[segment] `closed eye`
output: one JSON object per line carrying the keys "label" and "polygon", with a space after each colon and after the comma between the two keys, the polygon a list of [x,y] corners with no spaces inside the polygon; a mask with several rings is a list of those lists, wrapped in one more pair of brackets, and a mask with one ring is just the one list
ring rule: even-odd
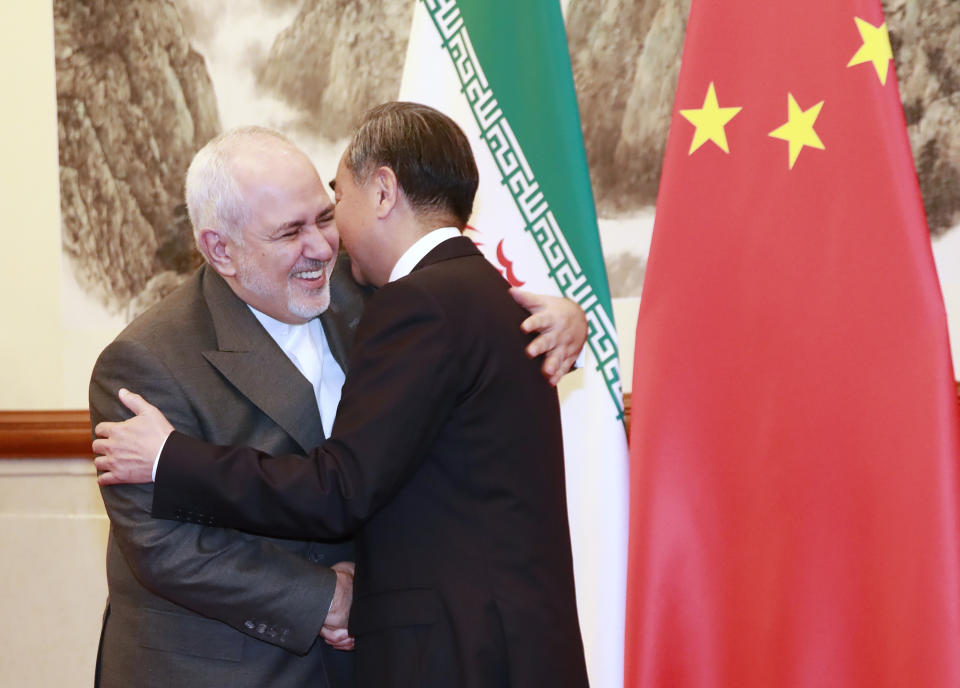
{"label": "closed eye", "polygon": [[298,235],[305,224],[302,222],[291,222],[277,228],[271,237],[274,239],[281,239],[292,238]]}

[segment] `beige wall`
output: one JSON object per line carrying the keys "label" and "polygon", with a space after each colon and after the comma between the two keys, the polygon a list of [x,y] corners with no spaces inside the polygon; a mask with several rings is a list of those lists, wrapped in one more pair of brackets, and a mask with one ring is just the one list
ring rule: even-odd
{"label": "beige wall", "polygon": [[80,312],[63,313],[60,306],[63,283],[60,255],[59,197],[56,104],[51,0],[34,1],[0,3],[0,90],[4,95],[4,105],[0,112],[0,217],[3,247],[0,257],[0,322],[5,323],[0,340],[0,359],[3,363],[0,390],[0,410],[17,408],[30,409],[85,408],[87,383],[95,356],[116,335],[121,321],[115,321],[112,328],[91,329]]}
{"label": "beige wall", "polygon": [[0,684],[20,688],[67,688],[92,686],[101,616],[106,598],[105,551],[108,524],[96,485],[92,463],[87,460],[37,460],[0,460],[0,605],[6,622],[0,625]]}
{"label": "beige wall", "polygon": [[[0,362],[0,408],[84,408],[85,381],[75,392],[67,394],[65,380],[89,377],[89,362],[76,362],[74,338],[84,333],[64,331],[60,309],[60,248],[56,116],[51,1],[0,2],[0,90],[4,95],[0,118],[0,218],[4,249],[0,254]],[[107,524],[89,460],[0,460],[0,602],[6,621],[0,628],[0,684],[30,688],[91,686],[102,610],[106,596],[104,561]],[[85,367],[78,375],[64,375],[68,366]]]}
{"label": "beige wall", "polygon": [[3,382],[0,386],[0,408],[62,408],[64,402],[62,386],[63,364],[61,353],[59,255],[60,250],[56,113],[51,2],[0,2],[0,87],[5,105],[0,110],[0,215],[2,219],[3,249],[0,258],[0,322],[4,323],[4,335],[0,337]]}

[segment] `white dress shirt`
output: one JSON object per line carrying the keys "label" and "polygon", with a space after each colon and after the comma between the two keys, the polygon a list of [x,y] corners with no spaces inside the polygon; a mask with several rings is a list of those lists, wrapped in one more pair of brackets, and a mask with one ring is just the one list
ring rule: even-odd
{"label": "white dress shirt", "polygon": [[325,434],[329,436],[340,399],[342,386],[345,380],[345,375],[330,351],[319,317],[304,324],[287,324],[272,318],[248,305],[253,314],[295,366],[313,386]]}

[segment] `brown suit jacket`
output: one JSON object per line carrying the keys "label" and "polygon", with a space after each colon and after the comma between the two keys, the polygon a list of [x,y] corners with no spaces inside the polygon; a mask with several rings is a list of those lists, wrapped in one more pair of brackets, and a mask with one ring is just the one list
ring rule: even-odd
{"label": "brown suit jacket", "polygon": [[[333,593],[336,576],[327,566],[353,557],[352,545],[263,538],[207,525],[164,522],[150,518],[153,485],[102,487],[101,492],[111,523],[107,554],[108,604],[104,619],[97,673],[100,687],[161,686],[326,686],[350,686],[350,658],[316,640]],[[218,274],[206,265],[168,297],[130,324],[99,356],[90,384],[91,422],[122,419],[130,415],[116,397],[122,385],[145,395],[181,428],[215,442],[242,442],[273,452],[301,452],[324,440],[313,389]],[[330,310],[322,318],[329,345],[342,366],[361,303],[348,272],[333,278],[340,281]]]}
{"label": "brown suit jacket", "polygon": [[506,284],[465,237],[438,245],[408,276],[383,287],[369,300],[351,354],[349,372],[331,439],[304,458],[206,445],[177,432],[170,436],[159,463],[154,504],[154,516],[219,523],[277,535],[335,536],[357,531],[357,578],[350,626],[357,639],[357,684],[365,688],[400,686],[456,687],[539,686],[582,688],[587,680],[576,610],[565,498],[559,407],[555,391],[542,377],[539,361],[526,359],[520,324],[526,313],[510,299]]}

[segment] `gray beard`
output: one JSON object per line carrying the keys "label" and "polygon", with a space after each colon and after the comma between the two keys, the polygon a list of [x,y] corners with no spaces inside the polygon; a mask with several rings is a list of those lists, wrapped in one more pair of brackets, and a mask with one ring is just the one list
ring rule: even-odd
{"label": "gray beard", "polygon": [[237,279],[242,286],[249,291],[261,297],[268,298],[280,296],[285,298],[288,311],[297,317],[308,320],[317,317],[326,310],[329,305],[329,270],[327,276],[327,281],[322,291],[326,297],[319,306],[313,303],[307,303],[299,300],[296,294],[292,293],[287,289],[277,289],[263,278],[262,274],[252,267],[245,253],[238,257],[238,268]]}

